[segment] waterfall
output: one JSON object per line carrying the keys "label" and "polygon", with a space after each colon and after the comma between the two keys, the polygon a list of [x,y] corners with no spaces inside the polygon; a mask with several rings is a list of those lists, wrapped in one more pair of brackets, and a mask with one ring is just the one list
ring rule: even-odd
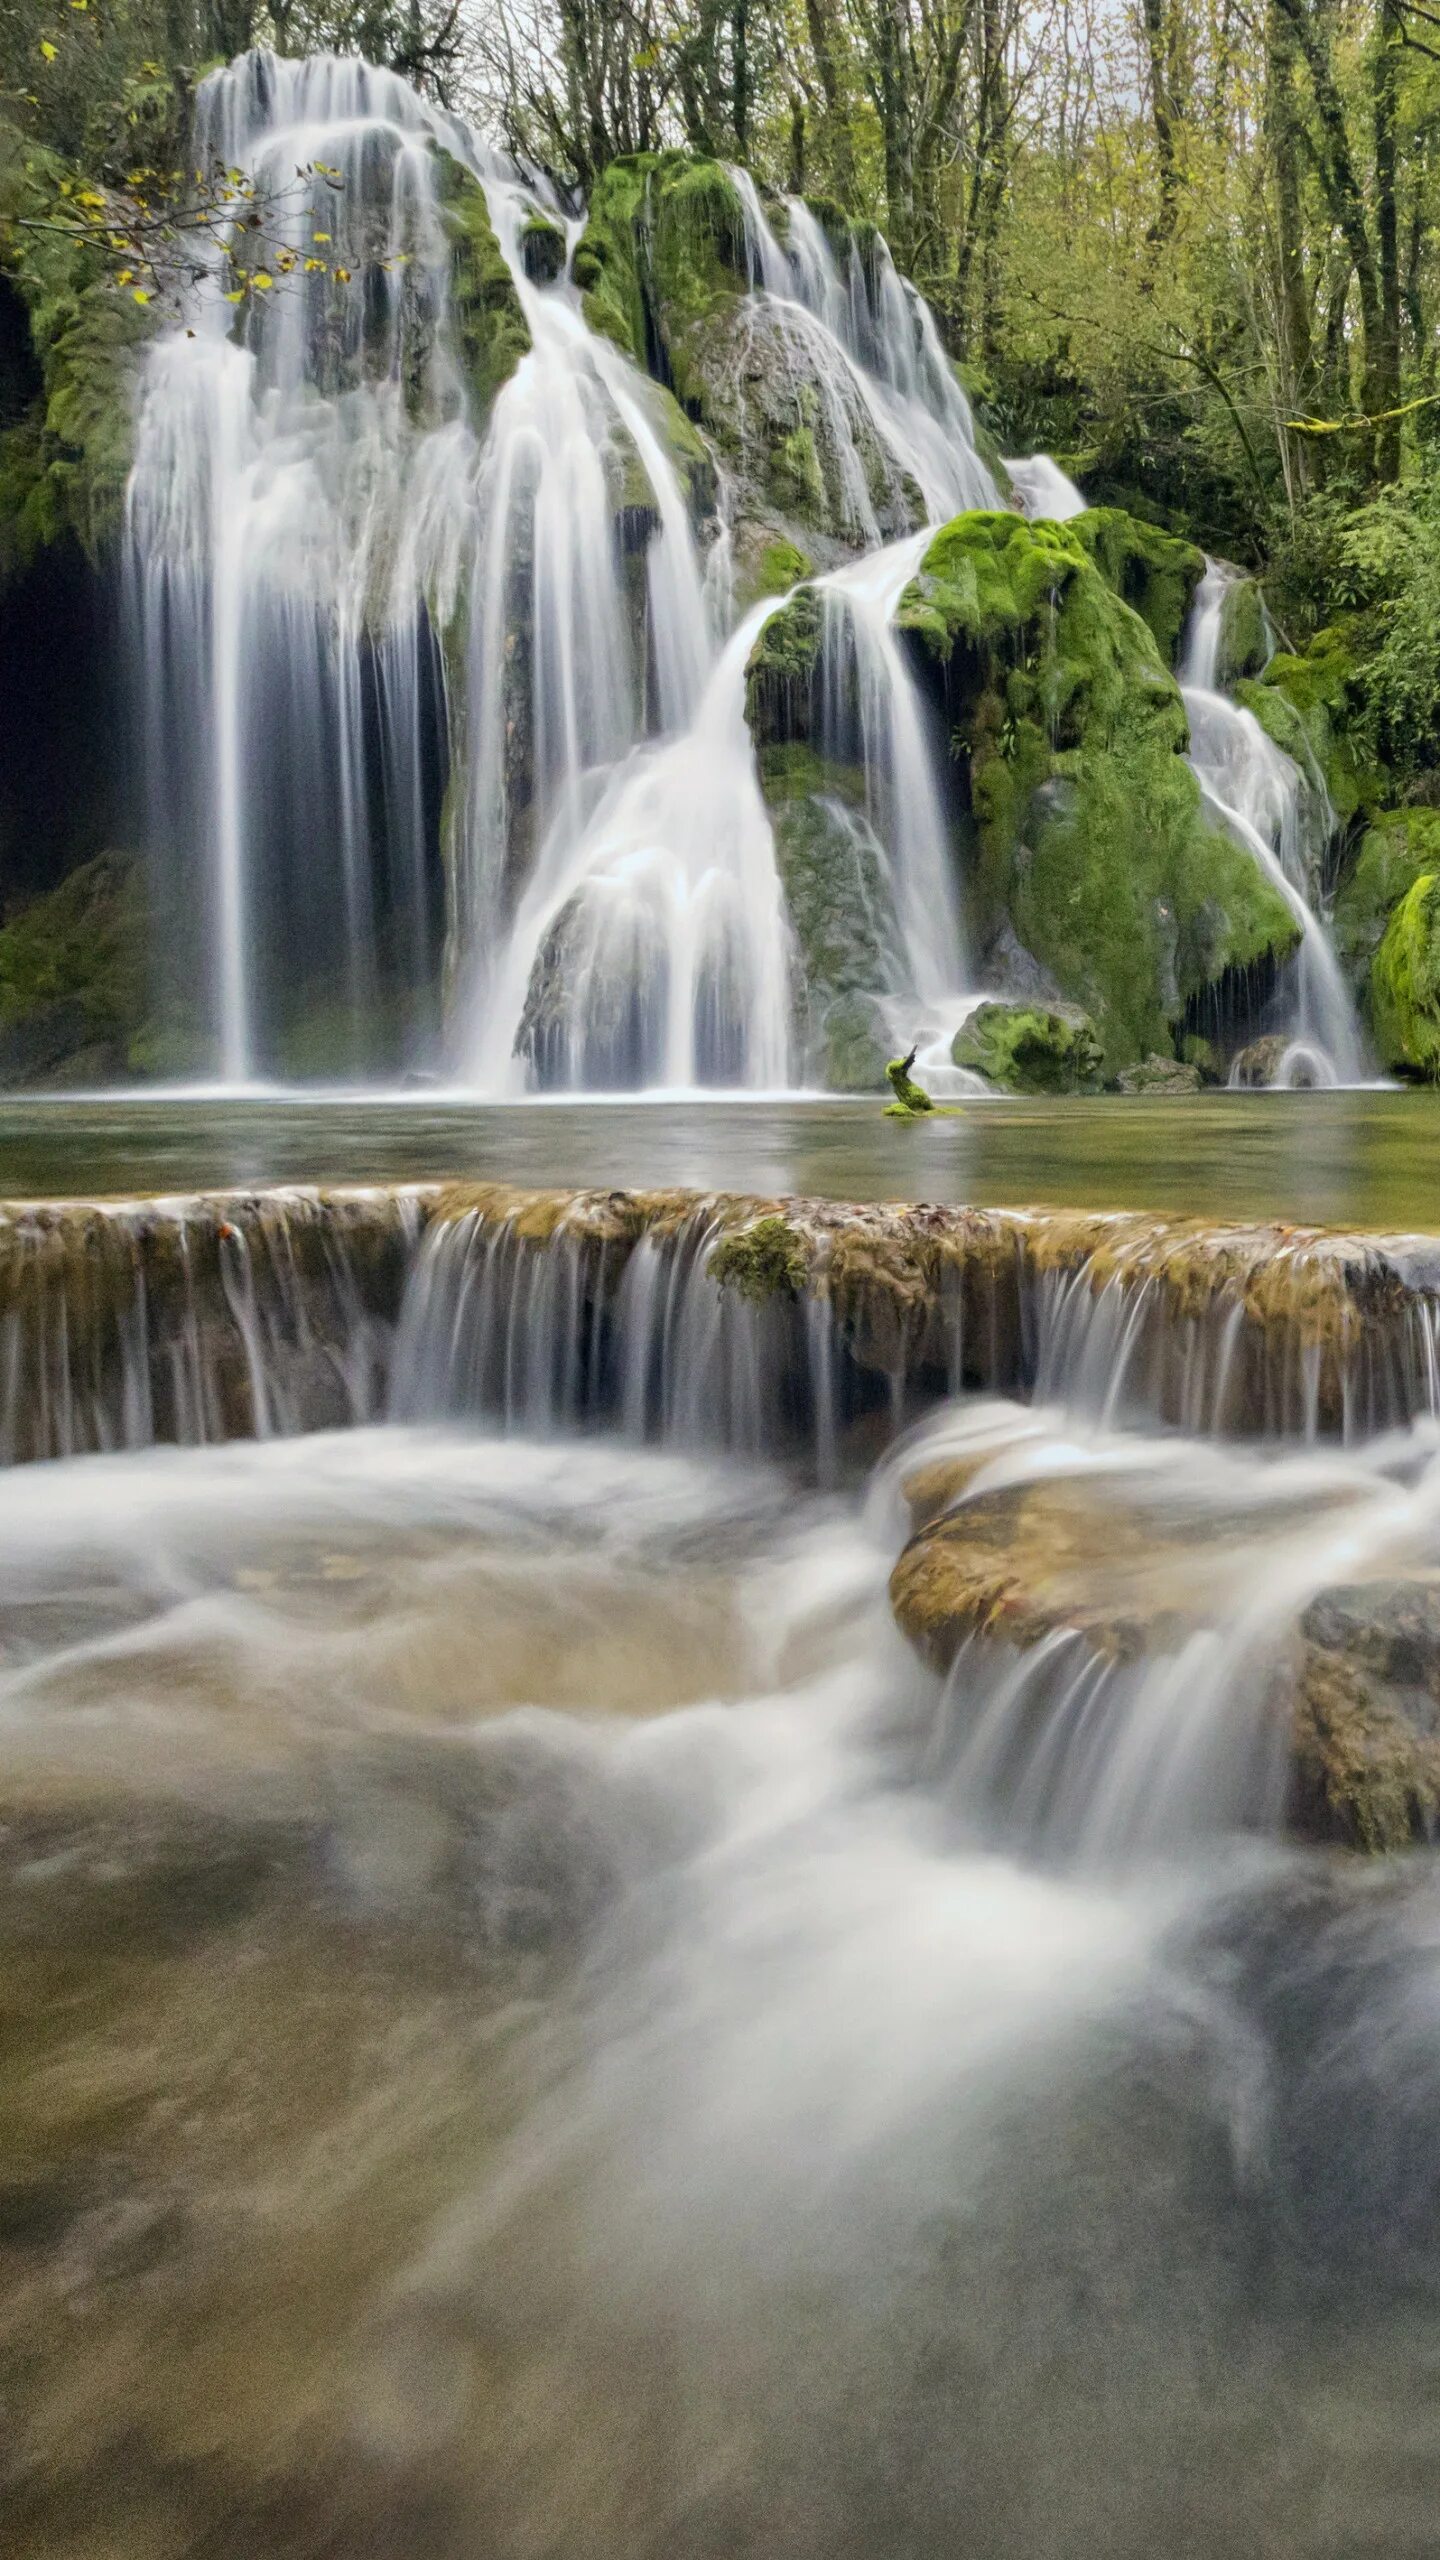
{"label": "waterfall", "polygon": [[1076,485],[1047,454],[1039,453],[1031,456],[1006,460],[1004,466],[1016,495],[1027,517],[1060,522],[1085,511],[1089,503]]}
{"label": "waterfall", "polygon": [[1280,1061],[1275,1081],[1352,1084],[1364,1079],[1364,1047],[1353,1003],[1316,904],[1321,859],[1337,823],[1321,778],[1302,776],[1292,759],[1269,738],[1252,712],[1230,701],[1217,685],[1227,591],[1236,575],[1223,564],[1208,560],[1183,639],[1178,675],[1191,729],[1190,759],[1207,802],[1217,817],[1247,850],[1294,915],[1302,937],[1294,968],[1289,1044]]}

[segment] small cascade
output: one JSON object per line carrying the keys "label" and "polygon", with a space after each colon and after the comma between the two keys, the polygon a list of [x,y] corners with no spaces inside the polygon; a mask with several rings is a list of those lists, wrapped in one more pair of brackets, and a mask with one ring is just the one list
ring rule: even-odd
{"label": "small cascade", "polygon": [[791,1456],[824,1474],[842,1464],[853,1431],[865,1449],[944,1397],[979,1388],[1074,1408],[1106,1428],[1161,1425],[1197,1436],[1350,1443],[1440,1412],[1440,1252],[1432,1241],[1122,1215],[860,1206],[667,1192],[529,1193],[488,1186],[248,1193],[103,1206],[34,1205],[0,1209],[0,1460],[280,1433],[361,1421],[478,1415],[526,1432],[621,1424],[636,1438]]}
{"label": "small cascade", "polygon": [[1004,466],[1024,515],[1034,520],[1064,521],[1087,510],[1088,502],[1076,485],[1048,454],[1041,454],[1006,460]]}
{"label": "small cascade", "polygon": [[1276,1083],[1354,1084],[1365,1077],[1364,1047],[1355,1009],[1317,905],[1324,852],[1335,832],[1335,817],[1320,775],[1305,776],[1265,732],[1252,712],[1232,702],[1217,686],[1227,594],[1236,574],[1212,560],[1198,588],[1182,645],[1178,677],[1191,727],[1190,759],[1207,802],[1220,822],[1243,844],[1294,915],[1302,937],[1294,966],[1289,1043],[1280,1060]]}
{"label": "small cascade", "polygon": [[390,1341],[420,1225],[419,1201],[405,1192],[328,1193],[287,1191],[88,1207],[61,1204],[0,1212],[0,1464],[173,1442],[195,1445],[363,1423],[381,1411],[390,1364]]}

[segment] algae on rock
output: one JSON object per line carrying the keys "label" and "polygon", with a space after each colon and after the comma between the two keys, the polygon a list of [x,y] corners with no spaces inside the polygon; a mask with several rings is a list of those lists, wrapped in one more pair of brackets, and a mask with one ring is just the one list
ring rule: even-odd
{"label": "algae on rock", "polygon": [[452,252],[449,301],[451,323],[462,367],[474,404],[474,424],[482,429],[495,398],[531,346],[531,337],[514,280],[496,239],[484,190],[477,179],[448,153],[437,151],[437,191]]}
{"label": "algae on rock", "polygon": [[1103,1054],[1090,1021],[1078,1007],[1067,1006],[1054,1010],[993,1001],[979,1004],[953,1038],[951,1055],[956,1066],[978,1073],[1003,1090],[1024,1093],[1070,1093],[1099,1090]]}
{"label": "algae on rock", "polygon": [[1376,956],[1371,975],[1371,1022],[1382,1063],[1392,1069],[1440,1083],[1440,872],[1424,872],[1417,876],[1393,913]]}
{"label": "algae on rock", "polygon": [[[1295,917],[1243,847],[1208,818],[1186,754],[1188,727],[1181,697],[1147,622],[1114,591],[1095,560],[1125,556],[1119,527],[1027,521],[1010,513],[963,514],[933,538],[896,617],[949,721],[975,841],[971,889],[973,942],[982,950],[1006,931],[1062,994],[1092,1016],[1108,1075],[1140,1058],[1169,1050],[1188,1007],[1235,972],[1274,967],[1296,947]],[[1152,611],[1173,617],[1190,571],[1182,544],[1162,558],[1167,582],[1151,588]]]}

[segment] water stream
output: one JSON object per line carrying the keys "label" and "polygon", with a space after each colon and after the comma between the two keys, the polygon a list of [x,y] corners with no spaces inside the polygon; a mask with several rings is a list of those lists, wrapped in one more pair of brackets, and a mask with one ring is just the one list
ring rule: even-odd
{"label": "water stream", "polygon": [[1279,1085],[1354,1084],[1366,1079],[1367,1059],[1356,1011],[1319,908],[1324,855],[1336,829],[1335,815],[1320,774],[1306,774],[1266,735],[1253,711],[1231,701],[1218,685],[1226,595],[1237,574],[1212,560],[1197,591],[1184,637],[1178,675],[1191,727],[1190,758],[1208,803],[1224,826],[1252,853],[1260,869],[1293,912],[1301,937],[1284,1003],[1286,1043],[1271,1081]]}

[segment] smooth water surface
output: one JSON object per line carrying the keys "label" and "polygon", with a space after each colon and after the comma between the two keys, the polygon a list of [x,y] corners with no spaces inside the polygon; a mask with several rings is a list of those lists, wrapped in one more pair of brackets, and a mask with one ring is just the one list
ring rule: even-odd
{"label": "smooth water surface", "polygon": [[977,1100],[931,1122],[896,1123],[877,1100],[696,1099],[489,1104],[427,1091],[392,1098],[283,1094],[236,1097],[157,1094],[0,1100],[0,1197],[101,1195],[297,1182],[374,1182],[445,1178],[504,1181],[527,1187],[679,1186],[862,1199],[902,1198],[997,1206],[1050,1205],[1427,1230],[1440,1226],[1440,1102],[1428,1091],[1216,1092],[1178,1099]]}

